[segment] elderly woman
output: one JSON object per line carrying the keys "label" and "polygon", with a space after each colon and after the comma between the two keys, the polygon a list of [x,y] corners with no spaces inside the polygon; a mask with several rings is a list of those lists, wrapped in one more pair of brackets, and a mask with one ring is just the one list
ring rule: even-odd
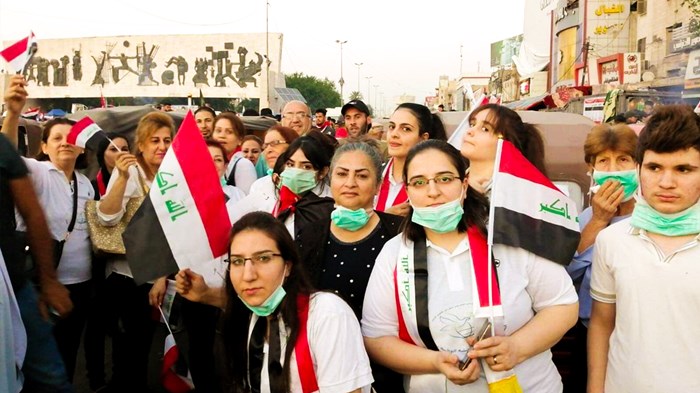
{"label": "elderly woman", "polygon": [[579,322],[573,331],[576,343],[573,358],[576,363],[573,367],[574,383],[585,387],[587,363],[586,339],[591,313],[592,302],[590,286],[594,248],[594,243],[598,233],[610,225],[629,217],[634,209],[635,202],[634,195],[638,186],[638,176],[636,168],[635,154],[638,138],[635,132],[625,124],[612,125],[602,124],[592,128],[584,144],[584,158],[589,167],[592,183],[591,205],[579,215],[579,223],[581,230],[581,237],[577,251],[567,270],[579,289]]}
{"label": "elderly woman", "polygon": [[230,112],[223,112],[214,119],[214,127],[210,138],[222,144],[226,152],[228,161],[226,173],[227,184],[233,186],[237,187],[247,194],[251,186],[257,179],[257,174],[254,164],[245,158],[241,151],[241,147],[245,134],[245,127],[241,119],[236,115]]}
{"label": "elderly woman", "polygon": [[407,199],[406,188],[401,176],[409,150],[418,143],[424,140],[430,139],[447,140],[444,126],[439,116],[430,112],[428,108],[423,105],[411,103],[404,103],[399,105],[390,118],[386,140],[388,146],[387,153],[391,157],[384,169],[378,196],[375,206],[377,210],[393,214],[405,216],[409,210],[409,203]]}
{"label": "elderly woman", "polygon": [[[112,384],[121,389],[145,389],[147,364],[150,345],[155,326],[152,320],[150,303],[160,304],[165,293],[165,278],[159,279],[153,284],[136,285],[125,256],[115,256],[107,265],[107,277],[105,281],[105,290],[109,301],[103,306],[115,312],[113,318],[119,321],[123,331],[113,336],[113,348],[116,364]],[[117,170],[112,173],[105,195],[97,206],[97,214],[101,224],[105,226],[114,226],[121,220],[130,199],[144,196],[153,181],[167,151],[171,145],[174,132],[174,121],[164,112],[152,112],[141,118],[136,129],[135,144],[135,154],[119,152],[115,161]],[[144,264],[149,261],[137,261]]]}
{"label": "elderly woman", "polygon": [[250,189],[250,193],[255,193],[264,192],[269,193],[274,187],[274,183],[271,175],[276,162],[281,155],[287,150],[291,143],[300,136],[292,128],[276,125],[266,131],[264,137],[264,141],[262,145],[262,155],[265,161],[265,165],[268,169],[268,173],[254,182]]}
{"label": "elderly woman", "polygon": [[484,320],[475,316],[473,304],[479,302],[478,292],[488,284],[472,273],[478,260],[472,256],[472,249],[486,249],[485,224],[488,214],[488,203],[485,197],[470,187],[466,178],[466,164],[455,148],[443,141],[425,141],[412,148],[406,159],[403,176],[411,206],[404,223],[403,234],[388,241],[378,257],[367,287],[363,309],[362,327],[368,353],[373,360],[404,375],[408,392],[489,392],[483,373],[514,373],[523,390],[529,392],[562,392],[562,384],[549,350],[575,322],[577,310],[576,294],[564,267],[519,248],[497,244],[493,248],[494,259],[498,261],[497,278],[504,317],[494,319],[496,336],[476,342],[473,338]]}
{"label": "elderly woman", "polygon": [[[72,380],[76,363],[76,358],[87,316],[91,289],[92,267],[91,247],[85,215],[85,202],[94,198],[94,191],[89,179],[76,170],[85,166],[86,162],[83,150],[67,143],[67,136],[75,122],[64,118],[58,118],[47,122],[44,126],[41,137],[41,151],[36,159],[23,159],[29,170],[31,180],[40,203],[44,210],[49,228],[55,243],[55,258],[57,278],[69,290],[74,309],[68,317],[58,320],[54,329],[57,344],[65,365],[68,379]],[[17,140],[17,128],[2,128],[10,140]],[[17,231],[26,232],[26,226],[22,218],[17,218]]]}
{"label": "elderly woman", "polygon": [[[361,317],[366,286],[373,268],[375,259],[386,242],[398,233],[401,217],[373,210],[373,203],[381,177],[381,160],[378,150],[365,142],[349,142],[338,148],[332,160],[330,172],[330,189],[336,205],[332,213],[303,227],[296,239],[304,263],[314,286],[322,290],[333,291],[349,303],[359,321]],[[373,385],[377,392],[401,392],[403,388],[400,376],[377,364],[373,364],[372,368],[375,381]]]}

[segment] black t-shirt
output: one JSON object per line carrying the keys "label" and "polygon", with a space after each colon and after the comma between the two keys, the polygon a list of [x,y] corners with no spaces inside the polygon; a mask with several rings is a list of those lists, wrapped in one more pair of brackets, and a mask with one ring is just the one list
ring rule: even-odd
{"label": "black t-shirt", "polygon": [[15,291],[21,288],[26,280],[25,269],[25,255],[23,251],[24,245],[19,241],[15,234],[16,225],[14,204],[14,200],[10,190],[10,181],[16,179],[28,176],[28,169],[17,151],[7,139],[4,135],[0,134],[0,247]]}
{"label": "black t-shirt", "polygon": [[353,243],[343,243],[330,233],[325,250],[324,260],[319,285],[321,290],[330,290],[342,297],[352,308],[359,321],[362,315],[362,308],[367,284],[377,256],[385,244],[391,237],[383,227],[380,221],[372,233],[361,241]]}

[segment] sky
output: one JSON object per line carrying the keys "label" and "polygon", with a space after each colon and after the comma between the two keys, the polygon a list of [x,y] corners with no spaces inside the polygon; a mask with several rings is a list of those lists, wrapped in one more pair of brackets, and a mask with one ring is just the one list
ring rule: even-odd
{"label": "sky", "polygon": [[[460,50],[462,55],[461,66],[463,73],[490,72],[490,43],[522,33],[525,0],[434,0],[428,1],[356,0],[352,2],[332,0],[269,0],[269,31],[283,33],[282,71],[286,73],[300,72],[336,82],[340,79],[340,47],[335,40],[348,41],[343,46],[343,73],[345,98],[359,86],[362,95],[367,97],[368,83],[370,89],[369,104],[380,107],[383,98],[384,105],[393,105],[394,98],[403,94],[413,95],[421,104],[425,96],[434,95],[441,74],[455,79],[460,73]],[[21,39],[32,29],[38,39],[125,35],[247,33],[265,32],[266,0],[212,0],[201,2],[124,0],[107,2],[102,0],[78,2],[38,0],[26,3],[9,0],[0,0],[0,41]],[[354,63],[363,63],[358,81],[358,68]]]}

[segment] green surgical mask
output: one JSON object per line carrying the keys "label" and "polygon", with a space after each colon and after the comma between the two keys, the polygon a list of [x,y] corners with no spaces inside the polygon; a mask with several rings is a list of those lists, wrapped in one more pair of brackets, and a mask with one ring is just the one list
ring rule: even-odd
{"label": "green surgical mask", "polygon": [[462,204],[462,197],[435,207],[416,207],[412,205],[413,211],[411,221],[415,223],[430,229],[438,233],[445,233],[450,232],[456,229],[459,222],[462,218],[464,212]]}
{"label": "green surgical mask", "polygon": [[283,288],[284,278],[286,274],[286,266],[285,268],[285,272],[283,275],[283,280],[274,292],[259,306],[251,306],[244,300],[239,296],[239,298],[245,306],[249,309],[256,315],[260,317],[266,317],[272,314],[281,303],[286,295],[285,289]]}
{"label": "green surgical mask", "polygon": [[303,193],[312,189],[317,186],[316,172],[312,170],[306,170],[292,167],[288,167],[280,174],[281,181],[281,185],[287,186],[291,191],[298,195],[303,194]]}
{"label": "green surgical mask", "polygon": [[700,202],[696,202],[694,205],[683,211],[671,214],[660,213],[648,204],[642,197],[638,196],[636,202],[631,219],[631,225],[645,230],[650,232],[672,237],[681,236],[700,233]]}
{"label": "green surgical mask", "polygon": [[[621,171],[611,171],[609,172],[593,170],[592,177],[595,182],[599,185],[603,185],[608,180],[615,180],[621,183],[624,190],[623,203],[633,198],[634,194],[638,187],[638,172],[634,169]],[[597,191],[597,189],[592,189],[593,193]]]}
{"label": "green surgical mask", "polygon": [[335,210],[331,214],[331,218],[334,224],[340,228],[350,231],[356,231],[364,227],[368,222],[373,211],[372,210],[368,213],[366,209],[359,209],[353,210],[340,206],[336,206]]}

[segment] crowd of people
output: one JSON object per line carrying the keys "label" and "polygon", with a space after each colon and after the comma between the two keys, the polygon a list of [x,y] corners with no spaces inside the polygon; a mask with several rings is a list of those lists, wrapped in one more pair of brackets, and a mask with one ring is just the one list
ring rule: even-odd
{"label": "crowd of people", "polygon": [[[590,206],[580,214],[581,242],[567,267],[518,247],[495,244],[492,253],[504,316],[489,319],[475,316],[476,288],[473,251],[486,242],[498,139],[507,140],[546,176],[545,141],[536,127],[523,122],[517,112],[493,103],[472,110],[460,150],[450,145],[440,116],[421,104],[403,103],[390,116],[386,133],[373,131],[370,109],[358,99],[342,106],[343,128],[327,120],[325,108],[312,112],[304,102],[291,101],[282,109],[280,121],[259,137],[249,133],[238,115],[201,106],[193,114],[216,168],[232,226],[227,253],[211,264],[212,272],[186,269],[141,285],[134,280],[129,264],[150,262],[128,260],[125,254],[94,253],[86,210],[93,206],[98,226],[114,229],[145,199],[177,131],[171,116],[160,110],[141,117],[132,140],[114,133],[95,150],[99,169],[93,180],[85,176],[86,151],[66,141],[74,121],[59,117],[43,126],[41,153],[33,159],[17,153],[18,120],[27,98],[23,76],[12,77],[3,98],[7,109],[0,136],[0,392],[73,392],[77,356],[83,333],[88,378],[92,392],[163,392],[159,378],[149,375],[149,356],[157,329],[164,322],[170,325],[196,392],[490,392],[508,382],[509,392],[627,392],[700,391],[695,373],[700,360],[694,317],[700,307],[700,264],[700,119],[688,106],[656,106],[639,136],[625,124],[600,124],[591,130],[581,151],[591,176]],[[576,340],[574,383],[565,387],[550,350],[568,331]],[[168,321],[163,321],[159,312],[169,287],[177,292]],[[112,338],[111,379],[105,373],[105,339]]]}

